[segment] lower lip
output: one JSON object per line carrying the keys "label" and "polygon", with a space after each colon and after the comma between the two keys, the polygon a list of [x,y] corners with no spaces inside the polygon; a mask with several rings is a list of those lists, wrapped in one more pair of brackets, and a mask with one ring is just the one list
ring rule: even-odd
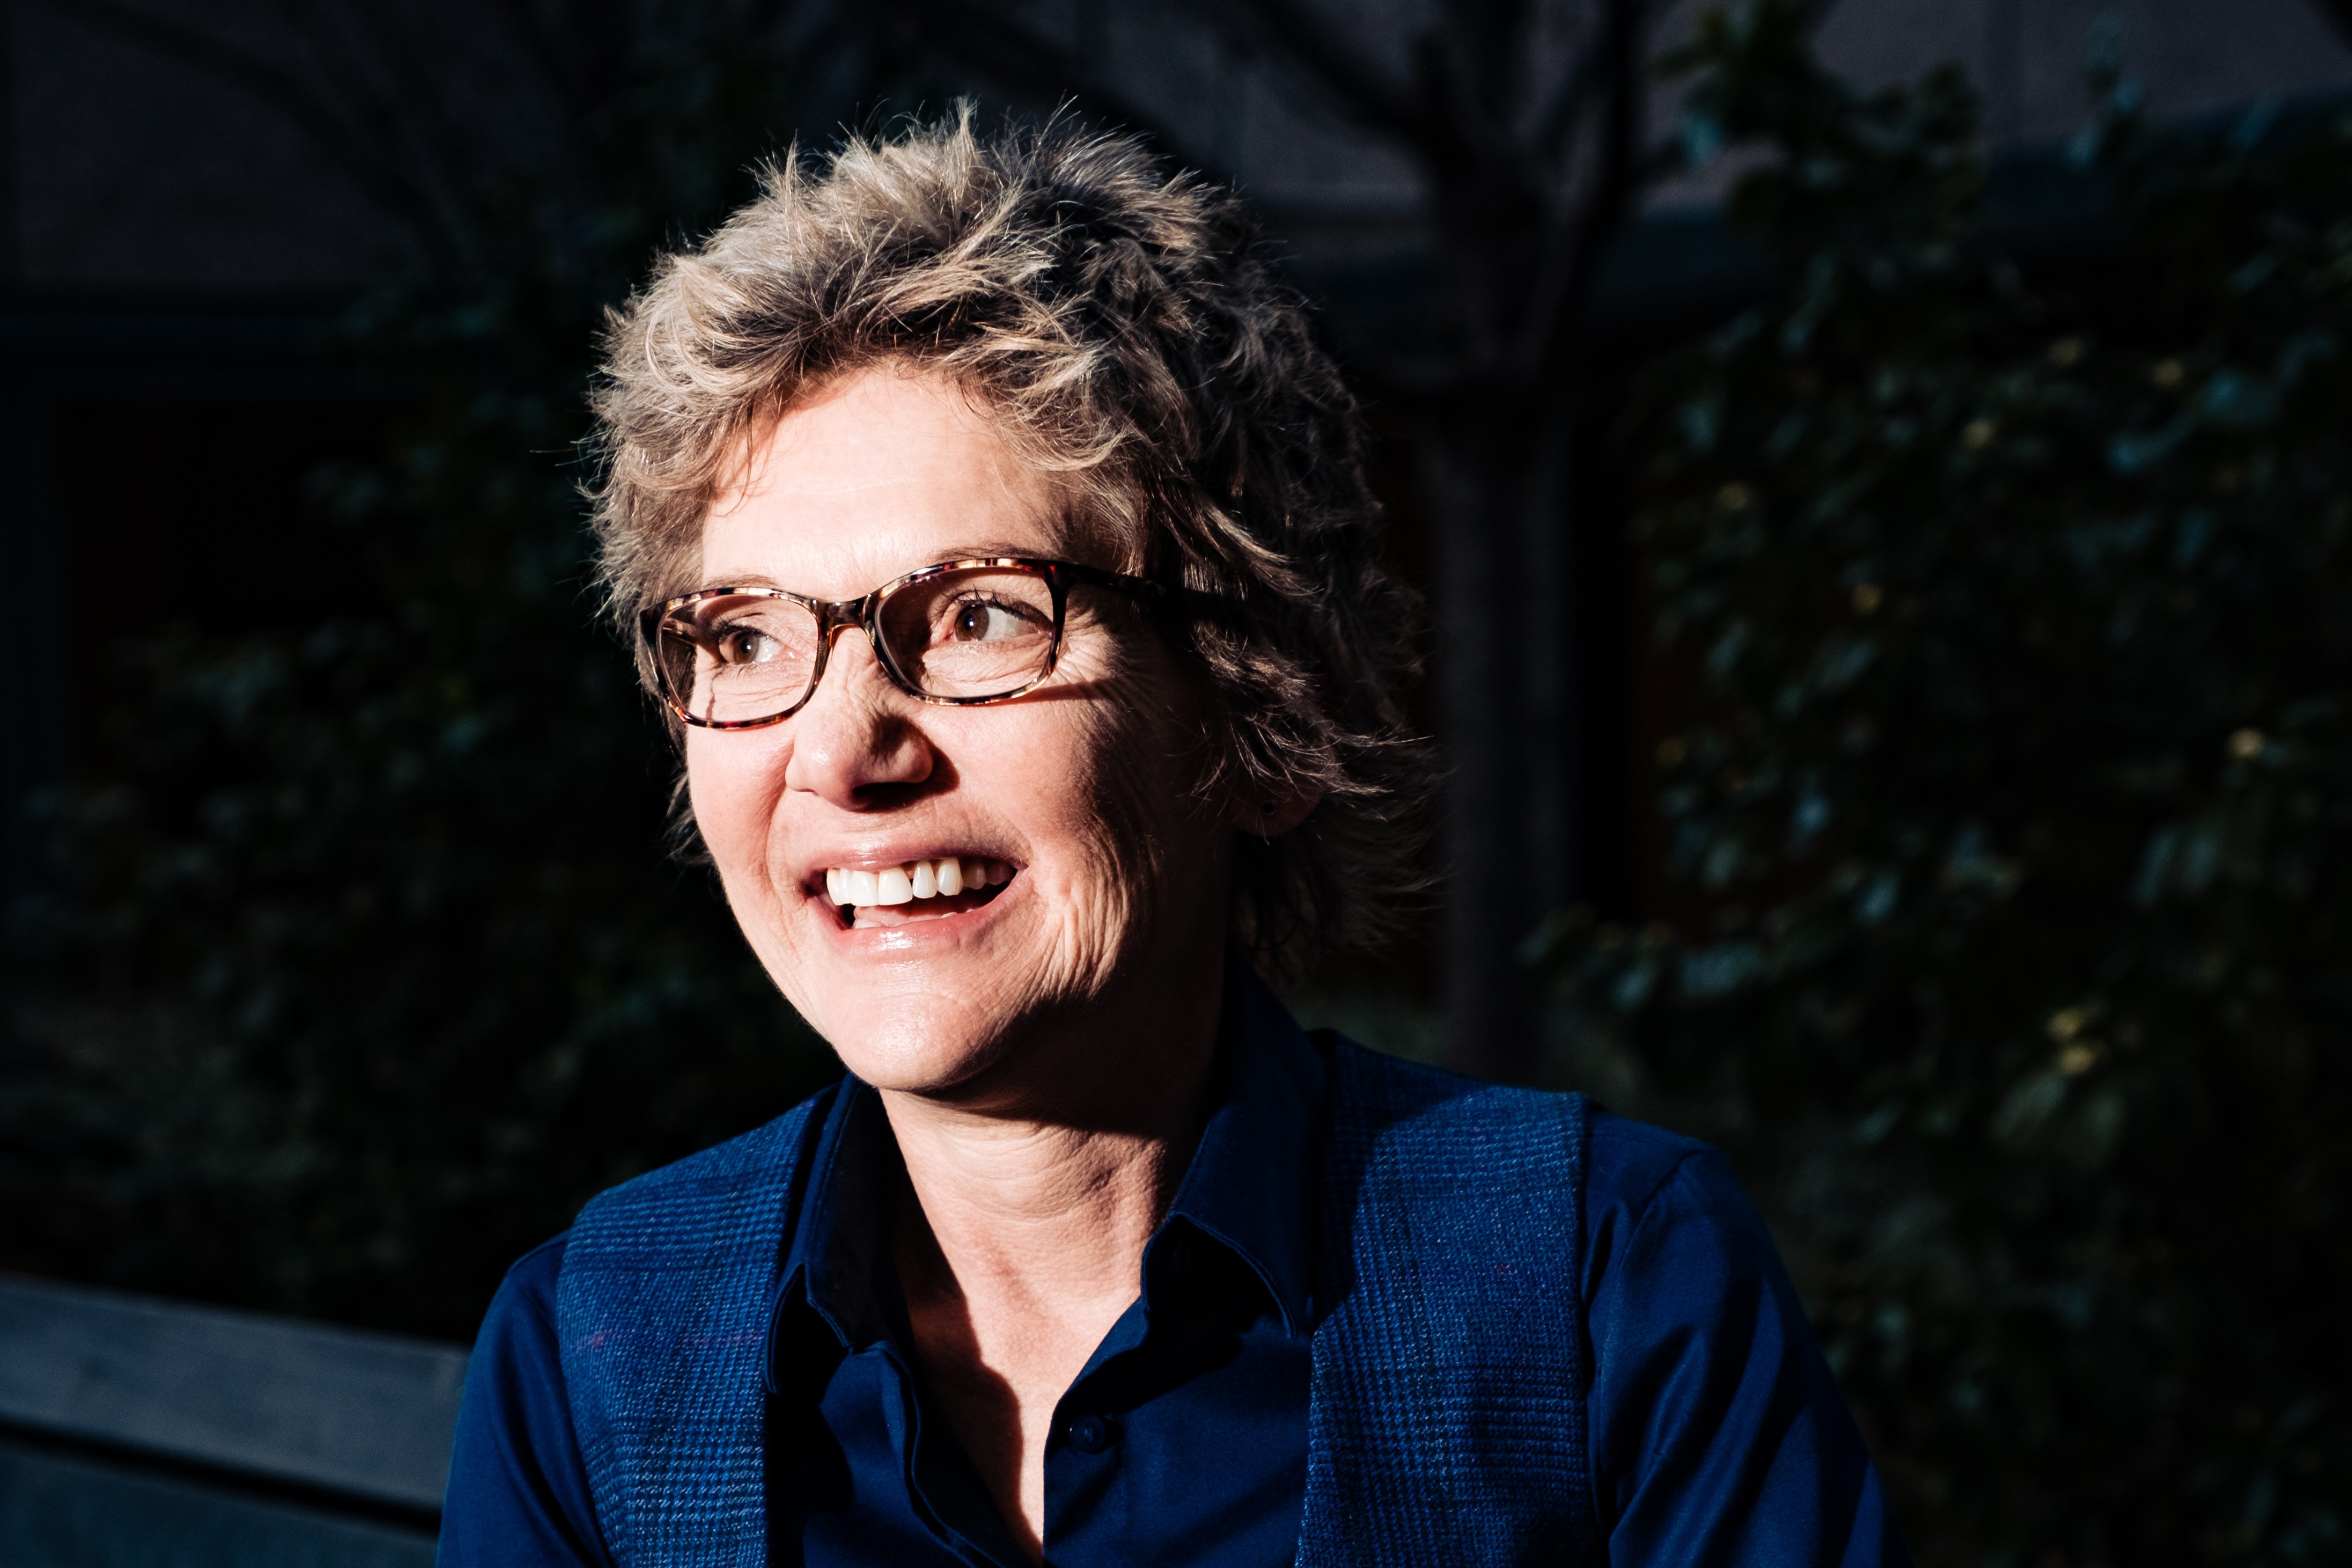
{"label": "lower lip", "polygon": [[851,955],[899,956],[953,948],[982,933],[996,921],[999,910],[1025,892],[1025,877],[1018,873],[987,903],[960,912],[894,925],[860,928],[844,923],[835,907],[820,897],[812,900],[833,942]]}

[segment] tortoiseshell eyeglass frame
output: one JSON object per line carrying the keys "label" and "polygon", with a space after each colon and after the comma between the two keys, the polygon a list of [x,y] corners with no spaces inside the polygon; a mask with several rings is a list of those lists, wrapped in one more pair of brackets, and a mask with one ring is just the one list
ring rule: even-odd
{"label": "tortoiseshell eyeglass frame", "polygon": [[[824,601],[770,587],[715,585],[667,600],[644,610],[640,624],[651,668],[658,678],[663,668],[659,647],[665,625],[688,607],[717,597],[750,597],[792,602],[814,613],[818,624],[818,644],[807,686],[793,705],[770,716],[724,721],[696,716],[665,679],[660,681],[662,701],[683,723],[713,730],[743,730],[765,727],[788,720],[812,699],[824,677],[835,636],[850,626],[864,630],[880,668],[897,689],[924,703],[945,706],[975,706],[1009,701],[1037,689],[1053,677],[1062,650],[1068,591],[1076,584],[1120,593],[1156,611],[1229,621],[1240,606],[1224,595],[1171,586],[1144,578],[1058,560],[1020,557],[982,557],[943,561],[901,574],[856,600]],[[1053,609],[1052,641],[1036,677],[1014,688],[982,695],[941,696],[924,691],[901,669],[881,634],[880,614],[886,600],[908,586],[951,573],[978,569],[1014,570],[1034,575],[1047,584]]]}

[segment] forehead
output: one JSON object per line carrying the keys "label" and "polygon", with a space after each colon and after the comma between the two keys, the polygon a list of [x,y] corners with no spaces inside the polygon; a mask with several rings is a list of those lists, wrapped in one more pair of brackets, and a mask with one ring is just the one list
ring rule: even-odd
{"label": "forehead", "polygon": [[702,582],[769,584],[820,597],[850,598],[915,567],[959,555],[1065,555],[1071,531],[1058,487],[1005,440],[992,416],[961,389],[941,377],[894,367],[853,372],[793,407],[747,445],[734,481],[717,494],[702,525]]}

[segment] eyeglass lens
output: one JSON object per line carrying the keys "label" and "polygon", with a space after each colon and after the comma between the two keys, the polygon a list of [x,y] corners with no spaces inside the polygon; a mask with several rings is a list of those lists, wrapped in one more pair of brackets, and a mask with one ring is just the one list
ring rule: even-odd
{"label": "eyeglass lens", "polygon": [[[1042,574],[1013,569],[979,566],[905,583],[884,598],[877,616],[882,656],[908,684],[924,696],[967,700],[1013,694],[1045,677],[1055,647],[1055,617],[1051,585]],[[815,612],[793,601],[745,594],[698,599],[665,618],[658,641],[662,679],[670,695],[694,718],[707,723],[741,723],[777,716],[799,706],[811,690],[820,655],[821,627]]]}

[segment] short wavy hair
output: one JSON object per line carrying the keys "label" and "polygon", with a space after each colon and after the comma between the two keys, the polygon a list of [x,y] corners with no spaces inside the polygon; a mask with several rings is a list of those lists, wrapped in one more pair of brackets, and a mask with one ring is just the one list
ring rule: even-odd
{"label": "short wavy hair", "polygon": [[1432,759],[1401,713],[1399,685],[1410,676],[1419,601],[1381,565],[1361,413],[1234,193],[1163,164],[1136,140],[1056,121],[983,134],[969,107],[815,157],[792,152],[763,169],[762,192],[700,245],[661,257],[646,286],[611,317],[594,401],[599,478],[592,491],[610,610],[627,631],[645,606],[697,587],[701,527],[711,500],[756,433],[836,376],[876,365],[902,365],[950,378],[1061,488],[1076,519],[1106,531],[1126,570],[1238,601],[1233,620],[1168,628],[1203,676],[1213,731],[1212,789],[1262,800],[1320,795],[1300,826],[1270,840],[1239,833],[1233,915],[1237,937],[1275,970],[1293,970],[1324,951],[1376,945],[1425,879],[1419,870]]}

